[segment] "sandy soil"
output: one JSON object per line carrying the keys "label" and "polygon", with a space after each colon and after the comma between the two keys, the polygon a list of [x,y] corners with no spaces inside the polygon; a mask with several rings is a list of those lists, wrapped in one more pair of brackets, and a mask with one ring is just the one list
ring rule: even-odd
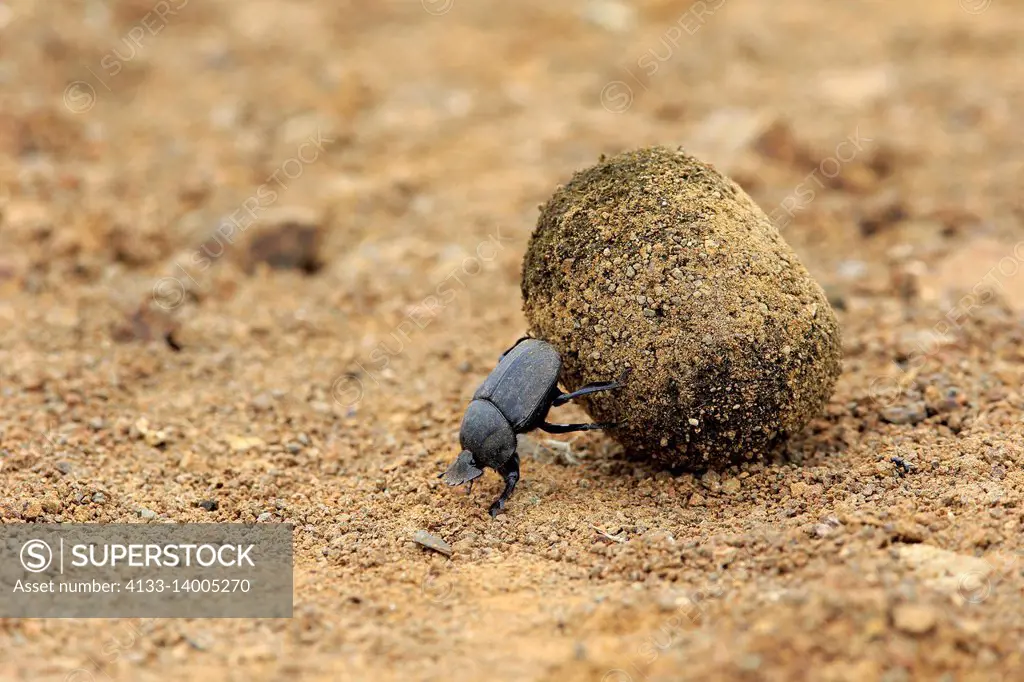
{"label": "sandy soil", "polygon": [[[704,2],[391,0],[42,2],[2,0],[0,6],[0,516],[4,523],[156,520],[295,523],[295,616],[292,620],[3,621],[0,678],[35,680],[299,679],[550,680],[1024,680],[1024,574],[1022,570],[1024,261],[1023,138],[1024,3],[1019,0]],[[764,207],[834,302],[844,336],[845,370],[825,414],[774,459],[734,469],[673,475],[635,461],[601,434],[524,443],[524,479],[506,514],[492,521],[485,512],[501,485],[492,473],[467,496],[435,480],[457,450],[457,429],[466,401],[501,352],[524,331],[519,288],[521,258],[541,204],[574,170],[606,154],[650,144],[681,144],[727,171]],[[321,259],[292,258],[306,270],[261,266],[275,224],[310,225]],[[256,206],[261,224],[216,234],[220,221]],[[451,542],[451,559],[412,544],[417,529]]]}

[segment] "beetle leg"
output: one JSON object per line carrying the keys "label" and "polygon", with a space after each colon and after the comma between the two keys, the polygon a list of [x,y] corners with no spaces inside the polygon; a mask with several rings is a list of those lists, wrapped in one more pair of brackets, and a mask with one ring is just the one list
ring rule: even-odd
{"label": "beetle leg", "polygon": [[621,388],[630,370],[628,369],[622,373],[618,379],[614,381],[596,382],[587,385],[571,393],[562,393],[553,400],[552,404],[553,408],[562,405],[574,399],[593,393]]}
{"label": "beetle leg", "polygon": [[597,382],[587,385],[571,393],[563,393],[557,397],[552,402],[552,406],[557,407],[577,398],[590,394],[603,391],[612,390],[621,387],[622,384],[615,382]]}
{"label": "beetle leg", "polygon": [[475,479],[473,479],[468,482],[466,490],[466,494],[467,496],[471,494],[472,488],[475,481]]}
{"label": "beetle leg", "polygon": [[533,338],[527,335],[520,338],[510,347],[502,353],[499,357],[499,361],[504,358],[507,354],[522,342],[528,339]]}
{"label": "beetle leg", "polygon": [[502,466],[498,470],[505,480],[505,487],[499,498],[490,506],[489,513],[492,518],[504,509],[507,501],[511,496],[520,477],[520,473],[519,469],[520,463],[519,457],[517,453],[513,453],[510,459]]}
{"label": "beetle leg", "polygon": [[558,424],[543,422],[539,425],[540,429],[547,432],[556,434],[612,428],[616,426],[616,423],[597,423],[575,424]]}

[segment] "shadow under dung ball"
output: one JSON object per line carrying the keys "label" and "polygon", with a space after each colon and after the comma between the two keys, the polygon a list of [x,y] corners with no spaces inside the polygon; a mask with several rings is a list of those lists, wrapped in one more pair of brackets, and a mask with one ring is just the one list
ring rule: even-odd
{"label": "shadow under dung ball", "polygon": [[614,156],[578,173],[545,204],[524,259],[522,287],[525,313],[533,334],[552,343],[564,358],[563,380],[569,390],[632,369],[627,386],[613,395],[595,395],[581,401],[594,420],[619,422],[621,427],[608,431],[632,453],[675,467],[698,468],[751,459],[766,453],[818,415],[830,397],[842,366],[839,326],[823,292],[763,212],[742,189],[711,166],[681,151],[652,147]]}

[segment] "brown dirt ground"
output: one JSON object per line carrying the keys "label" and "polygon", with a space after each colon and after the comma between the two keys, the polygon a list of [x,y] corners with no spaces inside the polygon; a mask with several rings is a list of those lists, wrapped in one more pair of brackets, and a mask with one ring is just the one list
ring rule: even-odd
{"label": "brown dirt ground", "polygon": [[[1024,3],[1019,0],[793,1],[706,0],[693,9],[679,2],[399,0],[0,2],[0,11],[0,515],[5,523],[134,521],[143,507],[167,520],[295,523],[295,616],[292,620],[2,621],[0,678],[38,680],[295,679],[554,680],[1024,680],[1022,369],[1024,220],[1021,128]],[[456,452],[460,411],[499,353],[523,332],[518,269],[541,202],[576,169],[605,154],[650,144],[681,144],[730,173],[765,208],[835,303],[844,334],[845,371],[825,414],[775,459],[732,470],[674,476],[637,462],[598,433],[570,439],[570,451],[534,437],[524,446],[524,481],[505,514],[492,522],[485,510],[501,486],[492,473],[467,497],[434,479]],[[237,211],[277,172],[275,210],[323,224],[323,266],[314,274],[246,267],[244,237],[203,271],[191,257],[223,218]],[[167,317],[154,305],[152,290],[174,276],[189,289]],[[452,559],[420,549],[409,540],[421,528],[452,543]],[[178,353],[161,340],[173,324]],[[320,131],[324,149],[301,145]]]}

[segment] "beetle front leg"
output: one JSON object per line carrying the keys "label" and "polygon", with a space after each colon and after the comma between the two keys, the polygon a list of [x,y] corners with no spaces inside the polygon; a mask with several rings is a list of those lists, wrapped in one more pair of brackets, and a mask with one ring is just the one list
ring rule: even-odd
{"label": "beetle front leg", "polygon": [[505,464],[498,468],[498,473],[502,475],[505,481],[505,487],[499,498],[490,506],[489,513],[492,518],[504,509],[507,501],[512,495],[520,477],[520,461],[517,453],[514,453]]}

